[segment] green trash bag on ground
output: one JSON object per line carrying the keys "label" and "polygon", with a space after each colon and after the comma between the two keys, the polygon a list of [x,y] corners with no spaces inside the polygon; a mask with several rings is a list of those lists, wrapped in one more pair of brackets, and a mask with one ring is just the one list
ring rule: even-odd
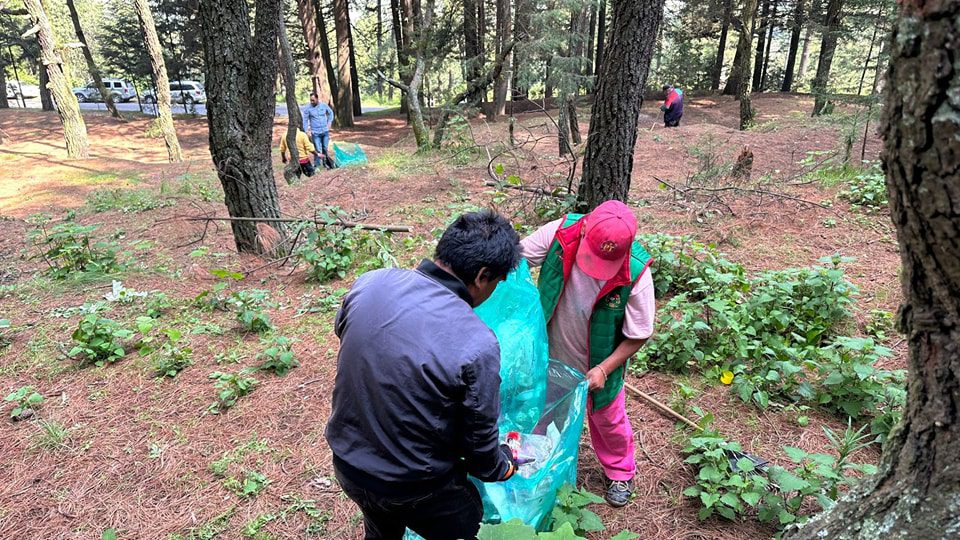
{"label": "green trash bag on ground", "polygon": [[335,162],[338,167],[346,167],[364,165],[368,163],[367,155],[358,144],[352,143],[339,142],[332,144]]}

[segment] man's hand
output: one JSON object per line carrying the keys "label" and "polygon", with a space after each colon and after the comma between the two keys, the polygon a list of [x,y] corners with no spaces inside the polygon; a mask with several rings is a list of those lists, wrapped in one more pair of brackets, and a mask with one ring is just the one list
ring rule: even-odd
{"label": "man's hand", "polygon": [[587,372],[586,377],[588,384],[588,388],[590,391],[594,391],[602,389],[606,383],[606,377],[603,372],[599,367],[594,367]]}
{"label": "man's hand", "polygon": [[306,132],[306,134],[309,136],[307,137],[312,137],[313,135],[312,129],[308,129]]}

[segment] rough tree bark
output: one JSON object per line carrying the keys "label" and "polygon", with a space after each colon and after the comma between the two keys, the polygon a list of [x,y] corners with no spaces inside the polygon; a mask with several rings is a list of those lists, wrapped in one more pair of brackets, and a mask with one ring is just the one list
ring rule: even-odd
{"label": "rough tree bark", "polygon": [[327,75],[327,80],[330,92],[328,103],[332,104],[332,109],[337,110],[338,90],[338,80],[332,59],[331,50],[329,42],[325,16],[322,9],[321,0],[314,0],[317,31],[322,58]]}
{"label": "rough tree bark", "polygon": [[159,115],[156,121],[164,140],[170,162],[183,162],[182,152],[174,126],[170,104],[170,87],[166,68],[151,9],[147,0],[134,0],[134,5],[136,10],[141,31],[150,60],[153,77],[156,88],[156,104]]}
{"label": "rough tree bark", "polygon": [[901,17],[893,32],[883,124],[884,147],[882,157],[893,223],[896,227],[902,266],[901,277],[904,301],[896,317],[909,345],[907,387],[908,395],[902,422],[892,431],[885,446],[878,473],[862,481],[829,510],[783,538],[793,539],[954,539],[960,526],[957,502],[960,498],[960,379],[960,241],[960,148],[960,104],[955,96],[960,95],[960,2],[953,0],[916,0],[901,3]]}
{"label": "rough tree bark", "polygon": [[770,11],[772,0],[764,0],[762,7],[757,30],[757,47],[752,76],[752,91],[760,91],[761,76],[765,49],[767,28],[770,23]]}
{"label": "rough tree bark", "polygon": [[[739,38],[737,54],[742,60],[738,67],[739,71],[738,80],[737,98],[740,103],[740,117],[739,130],[745,130],[753,124],[754,112],[751,102],[750,64],[752,32],[742,31]],[[754,16],[757,6],[757,0],[744,0],[744,4],[741,19],[744,29],[752,27]]]}
{"label": "rough tree bark", "polygon": [[593,75],[598,76],[600,72],[602,62],[604,58],[604,52],[606,33],[606,10],[607,0],[600,0],[598,15],[598,25],[596,45],[596,49]]}
{"label": "rough tree bark", "polygon": [[580,210],[589,211],[608,199],[627,200],[631,179],[638,120],[643,98],[643,93],[663,12],[663,0],[611,0],[612,17],[609,46],[601,67],[592,113],[580,185],[578,190],[577,205]]}
{"label": "rough tree bark", "polygon": [[[426,0],[426,9],[420,10],[417,16],[417,31],[413,70],[408,81],[390,79],[381,73],[380,76],[393,86],[401,90],[410,110],[409,117],[419,152],[429,151],[430,145],[429,129],[424,118],[420,97],[420,88],[423,83],[429,51],[433,34],[433,23],[435,0]],[[404,27],[404,32],[413,43],[413,20]]]}
{"label": "rough tree bark", "polygon": [[37,67],[39,75],[39,89],[41,104],[41,109],[44,111],[55,111],[55,109],[49,83],[50,81],[47,70],[44,65],[42,57],[37,59]]}
{"label": "rough tree bark", "polygon": [[123,119],[114,102],[112,93],[108,92],[103,84],[100,72],[95,62],[87,40],[82,28],[74,0],[66,0],[67,5],[77,38],[82,45],[81,49],[91,77],[112,117],[122,121]]}
{"label": "rough tree bark", "polygon": [[588,40],[583,54],[585,63],[585,68],[583,74],[585,76],[594,74],[593,59],[593,55],[597,22],[597,7],[595,3],[591,3],[589,7],[590,18],[587,29],[588,35]]}
{"label": "rough tree bark", "polygon": [[333,0],[334,16],[338,58],[338,82],[336,106],[337,110],[336,117],[337,124],[342,127],[354,127],[353,114],[353,96],[352,81],[350,73],[349,20],[349,7],[348,0]]}
{"label": "rough tree bark", "polygon": [[298,17],[303,32],[311,81],[312,91],[318,94],[321,101],[325,103],[331,100],[330,88],[321,48],[317,23],[316,7],[313,0],[297,0]]}
{"label": "rough tree bark", "polygon": [[781,87],[782,92],[792,92],[795,65],[803,26],[805,24],[804,17],[804,6],[805,0],[797,0],[795,8],[790,42],[788,51],[784,77]]}
{"label": "rough tree bark", "polygon": [[711,90],[718,90],[720,86],[724,56],[725,56],[727,38],[731,21],[733,5],[733,0],[725,0],[724,5],[724,10],[716,58],[711,73]]}
{"label": "rough tree bark", "polygon": [[[409,67],[409,58],[408,51],[405,45],[406,42],[403,33],[402,15],[399,0],[390,0],[392,19],[392,26],[395,43],[395,48],[397,56],[397,71],[399,80],[405,80]],[[409,107],[406,101],[406,95],[402,93],[400,112],[404,115],[409,115]],[[389,88],[395,88],[391,84]]]}
{"label": "rough tree bark", "polygon": [[[496,7],[496,54],[499,58],[501,53],[512,40],[512,13],[510,0],[497,0]],[[507,69],[503,69],[495,82],[493,103],[489,120],[494,121],[505,115],[506,101],[512,72]],[[511,66],[508,58],[507,66]]]}
{"label": "rough tree bark", "polygon": [[347,14],[347,23],[350,67],[351,88],[353,113],[354,117],[362,116],[362,106],[355,48],[352,31],[352,25],[349,18],[349,8]]}
{"label": "rough tree bark", "polygon": [[[483,58],[480,53],[479,32],[477,17],[477,0],[464,0],[463,4],[464,14],[463,32],[464,36],[465,68],[467,81],[475,81],[481,79],[483,67]],[[485,88],[474,84],[471,92],[467,97],[468,103],[479,106],[482,102]]]}
{"label": "rough tree bark", "polygon": [[840,31],[841,13],[843,5],[843,0],[829,0],[825,17],[820,52],[816,74],[812,83],[812,91],[815,101],[812,116],[817,116],[823,113],[827,103],[826,93],[833,59]]}
{"label": "rough tree bark", "polygon": [[[376,58],[376,68],[379,72],[384,70],[382,53],[383,49],[383,11],[382,0],[377,0],[376,4],[377,16],[376,30],[377,48],[375,56]],[[376,84],[377,93],[379,101],[383,102],[383,83],[382,81],[378,76]]]}
{"label": "rough tree bark", "polygon": [[78,103],[64,74],[61,57],[55,48],[55,37],[40,0],[23,0],[35,30],[40,49],[40,58],[49,82],[47,85],[57,103],[57,112],[64,130],[64,135],[68,157],[81,159],[89,157],[89,145],[84,121],[81,115]]}
{"label": "rough tree bark", "polygon": [[[0,89],[6,89],[7,85],[5,70],[5,64],[0,59]],[[0,91],[0,109],[9,109],[9,103],[6,91]],[[2,47],[0,50],[0,58],[2,60],[3,53]]]}
{"label": "rough tree bark", "polygon": [[300,176],[299,153],[296,142],[297,131],[301,125],[302,119],[296,95],[296,67],[291,48],[288,38],[283,13],[284,9],[281,8],[278,38],[280,52],[281,74],[284,82],[285,100],[288,112],[288,121],[287,130],[284,136],[287,144],[289,155],[289,160],[284,168],[284,178],[290,183]]}
{"label": "rough tree bark", "polygon": [[872,89],[872,93],[880,93],[882,90],[882,86],[884,70],[883,68],[886,58],[889,54],[889,46],[890,42],[889,39],[883,39],[882,42],[881,48],[878,55],[876,68],[875,71]]}
{"label": "rough tree bark", "polygon": [[[247,0],[200,0],[199,7],[208,99],[207,110],[211,154],[223,188],[228,212],[231,217],[278,218],[280,211],[271,158],[272,128],[275,111],[274,87],[278,68],[277,44],[280,19],[280,0],[255,0],[254,34],[252,35]],[[259,235],[257,231],[270,226],[249,221],[232,221],[231,225],[238,252],[270,253],[276,247],[266,240],[277,233]]]}

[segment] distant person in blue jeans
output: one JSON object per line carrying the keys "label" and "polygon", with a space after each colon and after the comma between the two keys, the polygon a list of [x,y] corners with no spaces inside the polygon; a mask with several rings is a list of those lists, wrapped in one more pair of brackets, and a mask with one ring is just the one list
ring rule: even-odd
{"label": "distant person in blue jeans", "polygon": [[320,101],[316,92],[310,94],[310,104],[303,109],[303,129],[310,138],[317,152],[314,162],[316,168],[321,167],[321,161],[326,168],[333,169],[335,164],[328,154],[329,136],[329,131],[334,119],[334,113],[330,106]]}

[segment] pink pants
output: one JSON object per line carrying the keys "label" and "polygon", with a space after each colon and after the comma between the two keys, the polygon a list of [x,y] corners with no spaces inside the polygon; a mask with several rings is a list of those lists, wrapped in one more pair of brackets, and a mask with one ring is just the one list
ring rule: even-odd
{"label": "pink pants", "polygon": [[625,393],[622,389],[615,399],[603,409],[593,410],[592,398],[588,397],[587,411],[588,422],[592,444],[597,456],[606,475],[610,480],[619,481],[628,481],[634,477],[636,470],[634,437],[633,430],[625,411]]}

